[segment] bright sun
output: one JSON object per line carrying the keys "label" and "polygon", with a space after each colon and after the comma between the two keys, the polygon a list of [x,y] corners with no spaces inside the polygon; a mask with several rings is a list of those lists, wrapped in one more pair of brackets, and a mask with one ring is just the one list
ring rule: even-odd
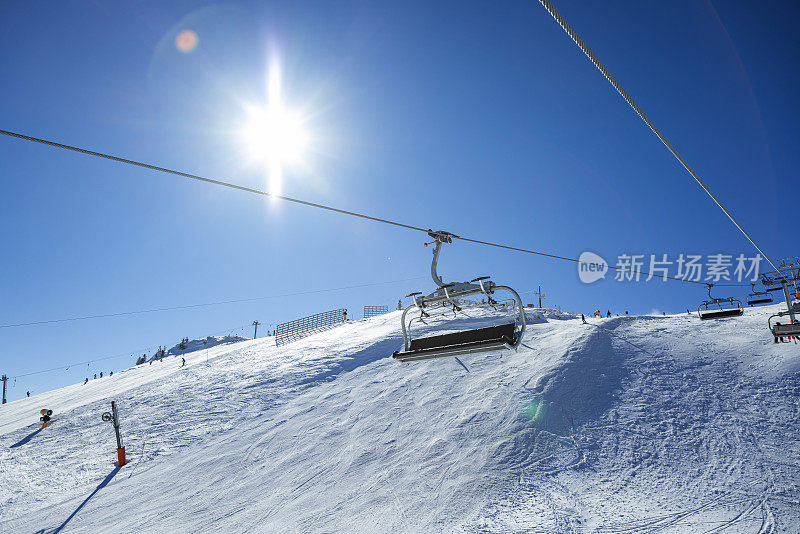
{"label": "bright sun", "polygon": [[302,119],[299,115],[286,109],[281,105],[271,104],[263,108],[256,107],[248,110],[248,123],[245,128],[245,136],[247,140],[250,153],[253,158],[270,163],[277,162],[281,164],[288,164],[299,163],[302,158],[307,142],[307,136]]}
{"label": "bright sun", "polygon": [[280,193],[284,168],[302,164],[308,143],[308,136],[305,126],[305,122],[301,114],[288,109],[284,106],[281,91],[281,76],[278,62],[274,59],[270,65],[267,101],[265,106],[252,105],[246,106],[247,121],[242,131],[249,155],[255,161],[267,167],[270,192]]}

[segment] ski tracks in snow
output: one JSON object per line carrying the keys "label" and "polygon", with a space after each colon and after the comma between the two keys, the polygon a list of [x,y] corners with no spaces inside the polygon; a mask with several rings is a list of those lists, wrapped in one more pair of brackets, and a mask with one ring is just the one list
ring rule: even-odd
{"label": "ski tracks in snow", "polygon": [[[751,532],[755,533],[800,533],[800,402],[800,374],[793,372],[763,376],[749,372],[747,353],[731,353],[726,342],[742,324],[724,320],[704,330],[682,317],[610,319],[592,327],[593,333],[570,349],[567,360],[554,375],[541,377],[536,386],[543,399],[548,400],[551,417],[539,420],[537,440],[549,439],[550,450],[533,457],[520,474],[518,487],[507,487],[485,509],[476,529],[494,532],[591,532],[610,534]],[[570,442],[565,419],[575,421],[578,447]],[[602,373],[594,364],[602,363]]]}

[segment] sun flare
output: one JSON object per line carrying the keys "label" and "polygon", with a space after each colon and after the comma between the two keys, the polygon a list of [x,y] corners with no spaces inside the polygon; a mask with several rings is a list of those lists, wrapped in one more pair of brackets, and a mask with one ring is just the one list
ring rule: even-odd
{"label": "sun flare", "polygon": [[245,106],[246,122],[242,132],[249,157],[257,163],[264,166],[267,171],[270,192],[280,193],[285,168],[303,164],[309,138],[303,115],[284,106],[283,101],[280,66],[277,60],[273,59],[270,64],[267,88],[267,101],[265,105],[249,105]]}

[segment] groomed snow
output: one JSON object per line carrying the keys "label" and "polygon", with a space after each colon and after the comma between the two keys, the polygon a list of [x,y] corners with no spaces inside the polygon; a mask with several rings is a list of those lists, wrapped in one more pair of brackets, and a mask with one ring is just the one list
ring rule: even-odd
{"label": "groomed snow", "polygon": [[[355,322],[276,348],[273,338],[243,341],[188,353],[183,369],[179,356],[0,406],[0,532],[632,532],[800,532],[800,353],[796,344],[773,344],[765,322],[776,306],[747,309],[743,318],[703,322],[690,315],[588,319],[588,326],[569,315],[527,309],[531,321],[520,351],[399,364],[388,357],[402,344],[398,312]],[[117,399],[130,463],[117,470],[113,429],[99,417]],[[38,432],[40,408],[54,409],[53,426]],[[460,326],[477,326],[484,318],[473,308]]]}

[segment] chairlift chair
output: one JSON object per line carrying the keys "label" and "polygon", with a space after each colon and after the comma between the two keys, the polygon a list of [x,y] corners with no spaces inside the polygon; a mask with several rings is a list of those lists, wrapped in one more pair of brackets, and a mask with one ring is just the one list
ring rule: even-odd
{"label": "chairlift chair", "polygon": [[[781,270],[772,273],[762,274],[762,280],[765,286],[775,286],[767,289],[767,291],[776,291],[781,290],[786,301],[787,309],[779,312],[771,316],[768,320],[768,326],[775,339],[775,343],[782,342],[787,338],[796,342],[800,337],[800,321],[797,320],[797,315],[800,315],[800,295],[797,288],[797,283],[800,278],[793,267],[790,278],[788,273]],[[774,319],[782,317],[787,315],[789,316],[789,322],[786,324],[776,321],[772,324]]]}
{"label": "chairlift chair", "polygon": [[[771,316],[768,320],[768,326],[776,340],[776,342],[781,341],[785,338],[793,339],[797,340],[800,339],[800,323],[795,318],[796,314],[800,314],[800,302],[794,301],[786,311],[779,312]],[[785,316],[787,315],[790,317],[790,321],[786,324],[776,321],[773,325],[773,319]]]}
{"label": "chairlift chair", "polygon": [[765,291],[759,292],[755,291],[755,283],[751,284],[752,293],[748,295],[746,301],[749,306],[772,303],[774,301],[772,295]]}
{"label": "chairlift chair", "polygon": [[786,338],[793,339],[800,339],[800,323],[796,322],[793,323],[783,324],[777,321],[773,324],[772,320],[777,317],[781,317],[789,312],[781,312],[770,317],[768,321],[768,326],[776,340]]}
{"label": "chairlift chair", "polygon": [[709,300],[702,302],[698,307],[698,314],[701,320],[715,319],[727,317],[743,316],[743,308],[740,300],[733,298],[714,298],[710,292],[713,284],[706,284],[709,296]]}
{"label": "chairlift chair", "polygon": [[[401,323],[404,340],[404,349],[393,353],[392,358],[405,362],[497,350],[517,349],[527,325],[521,298],[515,290],[507,286],[498,285],[491,281],[489,276],[478,277],[468,282],[457,282],[445,283],[437,273],[437,264],[442,244],[451,242],[454,235],[447,232],[429,230],[428,234],[435,240],[424,245],[434,245],[431,273],[433,280],[438,287],[435,291],[425,297],[419,291],[405,296],[413,298],[413,303],[405,309],[402,315]],[[451,306],[454,313],[461,311],[460,299],[476,295],[485,295],[488,305],[496,307],[499,302],[492,297],[498,289],[510,293],[516,305],[518,313],[513,321],[499,325],[413,339],[408,336],[413,318],[407,322],[406,318],[410,310],[417,308],[420,312],[420,319],[430,316],[425,309],[441,305]]]}

